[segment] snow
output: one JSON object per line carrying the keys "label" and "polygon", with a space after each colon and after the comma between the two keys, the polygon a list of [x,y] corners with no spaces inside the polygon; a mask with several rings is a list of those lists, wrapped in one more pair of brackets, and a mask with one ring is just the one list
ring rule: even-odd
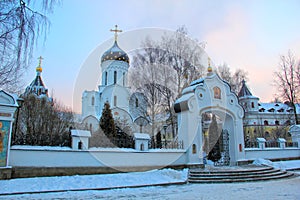
{"label": "snow", "polygon": [[164,184],[173,183],[183,183],[187,180],[187,176],[188,170],[186,169],[178,171],[171,169],[164,169],[160,170],[155,170],[144,172],[122,173],[113,174],[91,175],[82,175],[54,177],[45,177],[27,178],[23,178],[7,180],[0,180],[0,194],[34,192],[59,191],[73,190],[92,189],[100,188],[103,189],[113,188],[128,187],[146,185]]}
{"label": "snow", "polygon": [[134,138],[137,139],[143,139],[150,140],[150,135],[145,133],[134,133]]}
{"label": "snow", "polygon": [[[299,189],[300,181],[300,176],[286,179],[267,181],[238,183],[216,184],[186,184],[163,186],[154,186],[131,188],[125,188],[130,187],[160,184],[186,183],[188,171],[187,169],[180,170],[166,169],[155,170],[144,172],[123,173],[117,174],[96,175],[74,176],[52,177],[29,178],[6,180],[0,180],[0,199],[96,199],[138,199],[208,199],[275,199],[279,200],[294,199],[300,199],[300,193]],[[258,159],[253,162],[258,165],[265,165],[278,166],[285,169],[300,169],[300,160],[273,162],[263,159]],[[64,192],[58,192],[38,193],[32,194],[32,192],[38,192],[53,191],[56,190],[61,190]],[[28,192],[27,194],[9,195],[3,195],[9,193]],[[98,188],[103,190],[90,190]],[[111,187],[116,189],[106,190]],[[89,189],[81,192],[80,190]]]}
{"label": "snow", "polygon": [[272,161],[260,158],[259,158],[255,160],[254,159],[253,164],[258,165],[262,165],[271,166],[275,168],[277,168],[283,170],[299,170],[300,168],[300,160],[281,161],[276,162],[272,162]]}
{"label": "snow", "polygon": [[[74,149],[72,149],[69,147],[51,146],[39,146],[21,145],[14,145],[10,147],[12,148],[10,149],[21,150],[44,150],[63,151],[74,151]],[[102,151],[107,152],[105,151],[112,152],[140,152],[136,150],[131,148],[120,148],[114,147],[116,148],[110,147],[92,147],[87,150],[84,151]],[[163,149],[150,149],[146,152],[180,152],[184,153],[186,151],[182,149],[167,149],[161,148]]]}
{"label": "snow", "polygon": [[86,130],[80,130],[75,129],[71,130],[71,134],[72,138],[73,136],[78,137],[91,137],[91,132]]}
{"label": "snow", "polygon": [[190,97],[191,97],[195,94],[193,93],[188,93],[183,95],[175,101],[175,105],[177,103],[181,103],[186,101],[190,99]]}
{"label": "snow", "polygon": [[24,150],[53,150],[68,151],[73,150],[69,147],[65,147],[55,146],[39,146],[23,145],[15,145],[11,146],[11,149]]}

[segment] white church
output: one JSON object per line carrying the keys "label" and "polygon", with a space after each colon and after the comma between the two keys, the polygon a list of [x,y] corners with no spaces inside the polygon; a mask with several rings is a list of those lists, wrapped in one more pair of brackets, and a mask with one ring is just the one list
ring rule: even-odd
{"label": "white church", "polygon": [[131,93],[128,86],[128,69],[130,65],[129,56],[119,47],[117,39],[117,33],[122,31],[117,29],[117,24],[114,29],[110,30],[115,33],[115,40],[113,46],[106,51],[102,56],[100,65],[102,74],[102,80],[101,85],[98,86],[98,91],[84,91],[82,95],[82,122],[89,130],[94,131],[98,130],[100,120],[105,102],[109,103],[115,120],[126,121],[129,125],[133,126],[138,119],[145,116],[143,114],[146,109],[145,106],[145,99],[141,93]]}

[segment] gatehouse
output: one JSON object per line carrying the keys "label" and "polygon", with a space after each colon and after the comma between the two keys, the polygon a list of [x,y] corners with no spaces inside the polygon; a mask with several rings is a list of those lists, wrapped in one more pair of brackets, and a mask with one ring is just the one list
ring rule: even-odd
{"label": "gatehouse", "polygon": [[[223,131],[228,132],[228,147],[229,155],[230,165],[236,165],[239,160],[245,159],[243,128],[243,122],[244,110],[239,104],[237,95],[231,91],[229,84],[220,78],[217,74],[213,72],[212,68],[209,65],[207,76],[204,78],[199,79],[192,82],[189,87],[185,88],[181,97],[176,100],[174,108],[176,113],[178,114],[178,139],[183,141],[184,147],[187,151],[189,164],[193,164],[197,163],[203,164],[206,155],[212,147],[205,153],[205,138],[207,135],[206,125],[210,124],[210,120],[206,121],[205,117],[214,115],[217,116],[219,130],[217,137],[215,139],[215,144]],[[226,153],[226,149],[223,148],[223,157]]]}

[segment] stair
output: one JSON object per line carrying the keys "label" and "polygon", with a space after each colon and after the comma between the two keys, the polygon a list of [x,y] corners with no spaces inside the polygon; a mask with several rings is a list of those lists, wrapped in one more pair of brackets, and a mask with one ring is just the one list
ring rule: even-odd
{"label": "stair", "polygon": [[256,181],[269,180],[285,178],[289,177],[293,175],[293,173],[284,171],[267,166],[263,166],[247,165],[248,166],[236,167],[211,167],[203,169],[189,169],[188,183],[226,183],[241,182]]}

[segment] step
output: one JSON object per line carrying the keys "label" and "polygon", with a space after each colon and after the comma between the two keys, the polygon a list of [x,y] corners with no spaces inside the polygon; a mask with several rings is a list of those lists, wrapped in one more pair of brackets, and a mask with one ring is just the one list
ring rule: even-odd
{"label": "step", "polygon": [[191,172],[189,174],[192,176],[210,176],[233,176],[250,175],[254,175],[265,174],[272,173],[280,171],[279,169],[269,169],[271,170],[259,171],[253,171],[233,172],[222,172],[206,173],[189,171]]}
{"label": "step", "polygon": [[220,168],[216,167],[209,169],[190,169],[188,176],[188,183],[225,183],[240,182],[257,181],[270,180],[291,177],[293,173],[288,172],[277,169],[267,166],[262,167],[254,166],[248,165],[250,166],[246,166],[238,168],[237,167],[233,168],[227,167],[229,168]]}
{"label": "step", "polygon": [[265,174],[255,175],[249,175],[233,176],[202,176],[189,176],[189,179],[192,180],[209,180],[232,179],[243,179],[252,178],[256,178],[271,177],[281,175],[287,173],[283,171],[279,171],[277,172]]}
{"label": "step", "polygon": [[274,176],[270,176],[257,178],[249,178],[231,179],[225,179],[211,180],[213,179],[207,180],[191,180],[189,179],[188,183],[226,183],[243,182],[257,181],[274,180],[278,179],[287,178],[293,176],[293,174],[291,173],[285,173],[283,174]]}
{"label": "step", "polygon": [[258,167],[254,168],[250,167],[250,168],[243,169],[245,168],[237,169],[225,169],[219,168],[221,169],[215,168],[209,170],[205,169],[192,169],[191,168],[190,173],[199,173],[206,174],[223,173],[242,173],[257,172],[271,170],[275,169],[272,167]]}

